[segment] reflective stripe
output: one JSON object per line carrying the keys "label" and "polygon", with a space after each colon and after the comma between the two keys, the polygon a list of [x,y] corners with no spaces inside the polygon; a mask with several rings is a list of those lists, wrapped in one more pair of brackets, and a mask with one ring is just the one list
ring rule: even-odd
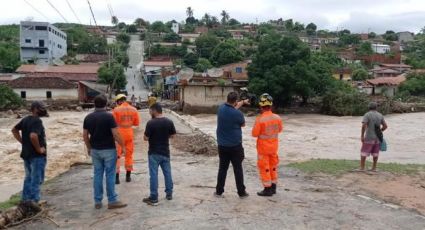
{"label": "reflective stripe", "polygon": [[264,134],[261,134],[258,138],[263,140],[276,139],[278,138],[278,134],[272,134],[268,135]]}

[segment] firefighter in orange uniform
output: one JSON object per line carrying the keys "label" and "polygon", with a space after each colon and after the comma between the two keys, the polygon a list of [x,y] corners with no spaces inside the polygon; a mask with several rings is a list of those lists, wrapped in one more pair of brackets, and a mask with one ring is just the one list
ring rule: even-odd
{"label": "firefighter in orange uniform", "polygon": [[[139,126],[140,121],[139,116],[137,109],[130,105],[126,100],[126,95],[122,94],[118,94],[116,98],[117,107],[113,111],[113,115],[118,126],[118,130],[125,143],[126,152],[125,156],[125,163],[124,163],[126,171],[126,182],[131,182],[131,173],[133,170],[133,161],[134,141],[133,126]],[[120,184],[119,177],[120,169],[120,165],[122,158],[122,151],[121,146],[118,145],[117,150],[118,155],[117,164],[116,184]]]}
{"label": "firefighter in orange uniform", "polygon": [[257,137],[257,147],[258,159],[257,164],[261,180],[264,187],[263,191],[256,193],[260,196],[271,196],[276,193],[276,189],[278,178],[278,162],[279,164],[278,147],[279,143],[278,138],[279,133],[283,131],[283,125],[280,117],[272,112],[273,97],[266,93],[260,96],[259,106],[261,107],[261,115],[257,117],[252,132],[253,137]]}

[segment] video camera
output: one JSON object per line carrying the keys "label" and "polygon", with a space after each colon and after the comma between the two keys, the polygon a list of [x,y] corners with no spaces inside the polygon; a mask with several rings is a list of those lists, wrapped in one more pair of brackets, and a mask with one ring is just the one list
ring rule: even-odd
{"label": "video camera", "polygon": [[247,100],[248,100],[251,107],[256,107],[257,103],[258,103],[256,94],[250,93],[249,93],[248,89],[245,87],[241,88],[240,89],[240,101]]}

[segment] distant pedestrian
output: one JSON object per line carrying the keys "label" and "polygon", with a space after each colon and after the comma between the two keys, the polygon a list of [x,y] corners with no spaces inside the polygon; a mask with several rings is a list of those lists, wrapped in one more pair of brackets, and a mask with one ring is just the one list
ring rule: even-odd
{"label": "distant pedestrian", "polygon": [[369,111],[363,116],[361,134],[361,139],[362,145],[361,150],[361,154],[360,171],[365,171],[365,166],[366,158],[372,154],[373,160],[373,165],[371,171],[376,171],[377,163],[379,155],[380,147],[381,142],[383,141],[383,137],[382,132],[386,130],[388,127],[384,118],[382,114],[377,111],[377,103],[371,102],[369,105]]}
{"label": "distant pedestrian", "polygon": [[146,125],[144,136],[144,140],[149,142],[148,158],[150,181],[150,196],[142,200],[149,205],[158,205],[158,168],[161,167],[164,176],[166,199],[171,201],[173,198],[173,183],[171,169],[169,143],[169,138],[172,138],[177,133],[173,122],[162,115],[162,108],[159,103],[155,103],[150,108],[150,113],[152,118]]}
{"label": "distant pedestrian", "polygon": [[104,174],[106,179],[106,189],[108,200],[108,209],[113,209],[126,207],[127,205],[119,201],[117,193],[115,191],[117,152],[115,142],[117,142],[122,148],[122,155],[125,155],[126,151],[125,144],[118,131],[116,123],[112,114],[106,111],[107,99],[104,95],[99,95],[94,98],[95,111],[84,118],[83,133],[83,138],[88,151],[88,155],[92,157],[94,172],[93,182],[95,206],[96,210],[102,208],[103,190],[103,186]]}
{"label": "distant pedestrian", "polygon": [[283,129],[283,125],[280,116],[272,112],[273,98],[268,94],[266,93],[260,96],[259,106],[261,107],[261,115],[257,117],[252,131],[252,135],[257,138],[257,164],[260,176],[264,189],[264,190],[256,194],[260,196],[271,196],[276,194],[278,179],[278,171],[279,157],[278,150],[279,142],[278,135]]}
{"label": "distant pedestrian", "polygon": [[228,169],[230,164],[233,166],[238,194],[240,198],[245,198],[249,196],[245,189],[243,171],[242,163],[245,157],[244,153],[244,149],[242,145],[242,130],[241,128],[245,126],[245,121],[244,116],[241,111],[237,110],[244,104],[249,104],[249,101],[242,101],[238,102],[238,94],[235,92],[230,92],[227,97],[227,103],[222,104],[218,109],[217,128],[216,132],[219,152],[219,168],[217,180],[216,192],[214,193],[216,197],[221,197],[224,192],[224,188]]}
{"label": "distant pedestrian", "polygon": [[22,119],[12,130],[12,132],[16,140],[22,144],[22,148],[20,156],[24,161],[25,175],[21,199],[21,205],[24,205],[38,209],[38,203],[40,200],[40,187],[44,180],[47,158],[45,129],[42,120],[39,118],[48,116],[47,110],[42,102],[32,102],[31,109],[32,114]]}

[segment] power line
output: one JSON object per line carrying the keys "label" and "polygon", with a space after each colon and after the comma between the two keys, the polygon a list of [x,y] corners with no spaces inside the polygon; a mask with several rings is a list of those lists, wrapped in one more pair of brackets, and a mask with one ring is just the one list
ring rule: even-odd
{"label": "power line", "polygon": [[46,19],[49,21],[49,18],[36,8],[26,0],[23,1],[30,6],[30,7],[41,15]]}
{"label": "power line", "polygon": [[63,16],[57,8],[48,0],[46,0],[49,4],[62,18],[66,23],[68,23],[67,19]]}
{"label": "power line", "polygon": [[81,22],[79,18],[74,10],[68,0],[66,0],[67,3],[72,12],[80,24],[81,24]]}
{"label": "power line", "polygon": [[109,0],[106,0],[108,4],[108,8],[109,8],[112,15],[115,16],[116,16],[111,4]]}
{"label": "power line", "polygon": [[114,16],[113,13],[112,9],[108,1],[106,0],[107,5],[109,13],[110,13],[111,18]]}
{"label": "power line", "polygon": [[97,24],[93,11],[89,0],[87,0],[87,2],[89,6],[89,8],[91,12],[94,22],[97,28]]}

